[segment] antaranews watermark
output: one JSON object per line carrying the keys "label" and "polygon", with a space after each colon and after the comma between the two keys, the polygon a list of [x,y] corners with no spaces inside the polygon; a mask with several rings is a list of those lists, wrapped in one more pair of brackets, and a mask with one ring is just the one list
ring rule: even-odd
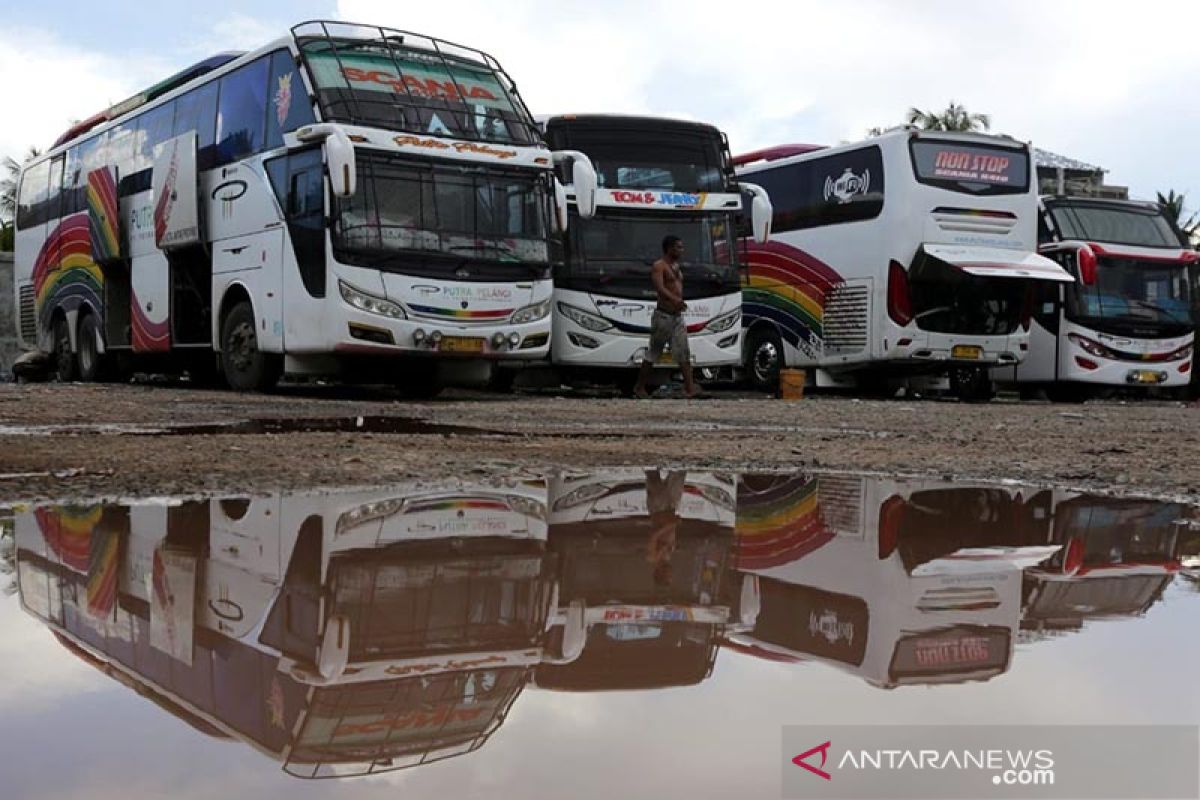
{"label": "antaranews watermark", "polygon": [[784,728],[783,796],[791,798],[930,798],[1094,798],[1098,800],[1200,798],[1200,726],[796,726]]}

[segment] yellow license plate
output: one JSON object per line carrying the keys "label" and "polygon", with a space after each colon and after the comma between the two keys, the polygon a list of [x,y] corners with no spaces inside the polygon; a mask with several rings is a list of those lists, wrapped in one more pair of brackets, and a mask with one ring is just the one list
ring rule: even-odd
{"label": "yellow license plate", "polygon": [[977,360],[981,358],[983,354],[982,348],[978,346],[968,345],[957,345],[952,347],[951,356],[956,359]]}
{"label": "yellow license plate", "polygon": [[485,339],[481,338],[471,337],[460,337],[448,336],[441,339],[438,351],[445,352],[476,353],[483,352]]}
{"label": "yellow license plate", "polygon": [[673,355],[669,349],[665,349],[660,355],[657,360],[657,363],[662,364],[674,363],[675,360]]}
{"label": "yellow license plate", "polygon": [[1136,370],[1131,373],[1132,382],[1140,384],[1156,384],[1162,382],[1162,375],[1158,372],[1150,370]]}

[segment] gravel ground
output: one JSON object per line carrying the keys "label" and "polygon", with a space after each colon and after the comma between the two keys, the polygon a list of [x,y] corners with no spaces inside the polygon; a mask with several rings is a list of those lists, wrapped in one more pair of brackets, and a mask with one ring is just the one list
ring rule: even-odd
{"label": "gravel ground", "polygon": [[788,402],[745,393],[719,393],[705,400],[662,399],[635,401],[600,395],[450,393],[436,402],[413,403],[381,390],[296,387],[268,396],[194,390],[182,385],[0,385],[0,504],[49,499],[160,495],[381,483],[412,478],[586,467],[651,465],[734,470],[859,470],[980,480],[1013,480],[1133,494],[1181,497],[1200,504],[1200,407],[1166,402],[1095,403],[1077,406],[999,401],[980,406],[929,400],[862,401],[828,396]]}

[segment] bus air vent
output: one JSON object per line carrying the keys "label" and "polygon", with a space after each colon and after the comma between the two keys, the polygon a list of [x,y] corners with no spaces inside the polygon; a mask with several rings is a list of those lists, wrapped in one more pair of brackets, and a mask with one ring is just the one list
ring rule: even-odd
{"label": "bus air vent", "polygon": [[827,354],[849,354],[860,353],[866,350],[868,342],[868,323],[870,316],[870,292],[867,283],[845,283],[834,286],[827,298],[823,317],[824,349]]}
{"label": "bus air vent", "polygon": [[20,333],[23,343],[29,346],[36,346],[36,321],[34,288],[31,283],[19,287],[19,309]]}

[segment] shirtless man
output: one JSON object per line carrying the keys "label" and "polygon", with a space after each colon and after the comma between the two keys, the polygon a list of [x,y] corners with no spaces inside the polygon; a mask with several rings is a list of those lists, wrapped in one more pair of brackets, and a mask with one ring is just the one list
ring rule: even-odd
{"label": "shirtless man", "polygon": [[684,251],[683,241],[675,235],[667,235],[662,242],[663,257],[656,261],[652,268],[651,277],[657,296],[657,305],[652,315],[649,345],[645,354],[634,391],[635,398],[647,398],[646,384],[650,377],[654,366],[668,342],[675,361],[683,374],[686,396],[690,398],[698,396],[694,383],[686,328],[682,312],[688,307],[683,299],[683,287],[682,274],[679,263]]}

